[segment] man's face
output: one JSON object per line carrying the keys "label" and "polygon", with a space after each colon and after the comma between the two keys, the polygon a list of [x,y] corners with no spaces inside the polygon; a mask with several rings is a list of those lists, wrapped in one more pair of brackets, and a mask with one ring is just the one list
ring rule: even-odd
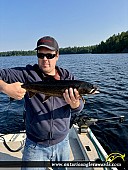
{"label": "man's face", "polygon": [[47,48],[41,47],[40,47],[37,52],[40,53],[47,54],[56,54],[55,56],[54,58],[50,59],[48,59],[45,55],[44,58],[38,58],[38,64],[40,69],[46,74],[51,75],[55,75],[55,69],[56,63],[59,57],[59,56],[58,52],[57,55],[56,52],[57,51],[53,51]]}

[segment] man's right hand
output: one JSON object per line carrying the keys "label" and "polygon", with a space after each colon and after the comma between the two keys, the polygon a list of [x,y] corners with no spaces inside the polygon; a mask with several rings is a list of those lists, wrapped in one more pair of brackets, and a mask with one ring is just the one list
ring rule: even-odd
{"label": "man's right hand", "polygon": [[17,100],[22,100],[20,99],[24,98],[24,96],[26,92],[27,91],[20,86],[24,83],[17,82],[10,84],[6,84],[8,83],[2,82],[0,80],[1,92],[2,92],[6,94],[12,98],[16,99]]}

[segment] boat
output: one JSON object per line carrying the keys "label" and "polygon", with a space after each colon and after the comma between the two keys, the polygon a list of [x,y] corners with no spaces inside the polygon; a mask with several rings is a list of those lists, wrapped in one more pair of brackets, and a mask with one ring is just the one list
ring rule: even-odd
{"label": "boat", "polygon": [[[85,169],[92,170],[117,170],[117,168],[115,167],[108,167],[102,166],[101,161],[105,162],[108,156],[106,152],[97,139],[90,128],[91,127],[83,126],[79,127],[78,125],[74,124],[73,125],[70,130],[69,136],[70,148],[70,161],[66,162],[67,169],[69,167],[70,170],[87,170]],[[20,170],[21,168],[17,162],[22,162],[22,153],[26,137],[26,135],[25,131],[20,131],[19,133],[9,134],[0,134],[0,167],[2,167],[6,170],[7,170],[9,166],[13,170]],[[97,167],[100,163],[101,167]],[[49,169],[52,170],[51,166]]]}

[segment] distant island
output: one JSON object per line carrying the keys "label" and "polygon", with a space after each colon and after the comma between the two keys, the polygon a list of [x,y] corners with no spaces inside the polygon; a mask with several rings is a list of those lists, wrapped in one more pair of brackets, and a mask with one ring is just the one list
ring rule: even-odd
{"label": "distant island", "polygon": [[[101,43],[97,45],[90,46],[84,47],[74,47],[60,48],[59,50],[60,54],[83,54],[90,53],[95,54],[112,53],[128,53],[128,31],[119,33],[116,36],[115,34],[107,39],[104,43],[104,41],[101,41]],[[24,51],[20,50],[22,51],[14,51],[0,52],[0,56],[29,56],[36,55],[36,51]]]}

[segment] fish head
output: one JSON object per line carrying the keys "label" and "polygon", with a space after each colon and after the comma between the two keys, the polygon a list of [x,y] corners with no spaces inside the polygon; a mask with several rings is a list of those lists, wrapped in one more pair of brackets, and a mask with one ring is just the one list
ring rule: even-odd
{"label": "fish head", "polygon": [[80,86],[79,89],[79,93],[84,95],[89,94],[98,94],[99,93],[98,88],[97,86],[87,82],[83,82]]}

